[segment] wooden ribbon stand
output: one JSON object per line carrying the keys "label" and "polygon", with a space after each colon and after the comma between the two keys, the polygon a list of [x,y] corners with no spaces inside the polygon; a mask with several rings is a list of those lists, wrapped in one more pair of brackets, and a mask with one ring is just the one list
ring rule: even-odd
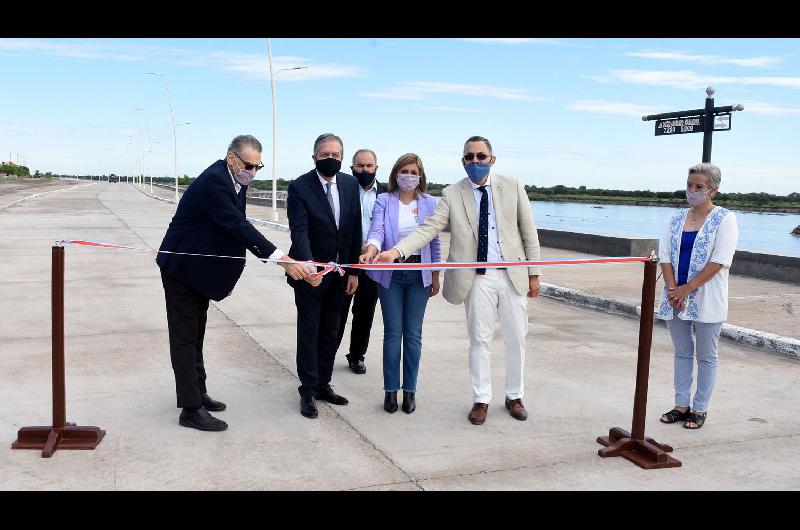
{"label": "wooden ribbon stand", "polygon": [[57,449],[94,449],[104,437],[105,431],[93,426],[77,426],[73,423],[66,423],[65,398],[64,326],[64,248],[60,246],[52,246],[52,377],[53,399],[53,426],[44,426],[22,427],[18,432],[18,438],[12,445],[12,449],[42,449],[42,457],[49,459]]}
{"label": "wooden ribbon stand", "polygon": [[611,428],[608,436],[597,437],[597,442],[607,447],[598,450],[599,457],[612,457],[621,456],[645,469],[653,469],[682,466],[682,462],[666,454],[674,449],[671,446],[659,443],[651,438],[644,436],[646,408],[653,323],[657,264],[657,258],[653,257],[644,264],[644,276],[642,294],[637,371],[632,424],[632,434],[619,427]]}

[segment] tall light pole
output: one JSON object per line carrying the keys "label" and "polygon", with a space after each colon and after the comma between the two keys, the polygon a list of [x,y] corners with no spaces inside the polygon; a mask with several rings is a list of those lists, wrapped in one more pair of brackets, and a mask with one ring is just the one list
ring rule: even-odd
{"label": "tall light pole", "polygon": [[271,46],[271,39],[268,37],[268,48],[269,66],[271,83],[272,105],[272,178],[273,182],[272,191],[272,221],[276,223],[279,219],[277,208],[277,187],[276,164],[276,106],[275,83],[275,76],[282,71],[289,70],[297,70],[309,67],[303,66],[283,68],[273,73],[272,55]]}
{"label": "tall light pole", "polygon": [[144,114],[148,138],[149,149],[148,152],[149,163],[150,185],[150,193],[153,194],[152,167],[152,141],[149,128],[149,123],[146,112],[144,108],[135,108],[134,111],[142,111]]}
{"label": "tall light pole", "polygon": [[146,75],[154,75],[163,77],[169,102],[173,128],[174,152],[174,167],[175,189],[175,200],[177,205],[179,200],[178,187],[177,160],[177,148],[176,127],[173,107],[167,77],[165,73],[151,72],[147,72]]}

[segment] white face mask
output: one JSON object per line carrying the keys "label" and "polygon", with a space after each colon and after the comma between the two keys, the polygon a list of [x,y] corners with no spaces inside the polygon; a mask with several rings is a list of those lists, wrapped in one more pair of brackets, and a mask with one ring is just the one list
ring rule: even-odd
{"label": "white face mask", "polygon": [[420,180],[420,176],[407,173],[401,173],[397,175],[397,181],[398,185],[402,190],[407,191],[411,191],[418,187]]}
{"label": "white face mask", "polygon": [[699,206],[705,203],[707,199],[707,195],[710,190],[703,192],[690,191],[687,188],[686,193],[687,201],[691,207],[695,207]]}

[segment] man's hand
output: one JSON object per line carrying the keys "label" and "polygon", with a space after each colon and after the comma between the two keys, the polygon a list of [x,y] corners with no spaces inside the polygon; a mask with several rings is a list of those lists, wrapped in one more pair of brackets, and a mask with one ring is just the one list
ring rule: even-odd
{"label": "man's hand", "polygon": [[316,273],[309,274],[304,280],[312,286],[312,287],[316,287],[322,283],[323,277],[321,274],[314,272]]}
{"label": "man's hand", "polygon": [[364,248],[360,257],[359,258],[359,263],[370,263],[377,253],[378,249],[373,245],[369,245]]}
{"label": "man's hand", "polygon": [[540,296],[540,286],[539,275],[536,276],[529,276],[529,290],[527,296],[533,298]]}
{"label": "man's hand", "polygon": [[345,294],[349,296],[354,294],[357,289],[358,285],[358,275],[348,275],[346,287]]}
{"label": "man's hand", "polygon": [[282,262],[277,263],[286,270],[287,274],[295,280],[302,280],[307,278],[309,274],[315,271],[315,269],[310,271],[305,263],[297,261],[287,255],[281,259],[287,261],[291,261],[291,263]]}
{"label": "man's hand", "polygon": [[394,263],[396,259],[400,258],[400,254],[398,250],[393,248],[383,252],[372,258],[371,263]]}

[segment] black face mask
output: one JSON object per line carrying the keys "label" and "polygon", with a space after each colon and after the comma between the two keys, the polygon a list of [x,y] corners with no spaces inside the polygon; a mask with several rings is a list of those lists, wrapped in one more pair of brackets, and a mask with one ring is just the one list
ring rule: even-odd
{"label": "black face mask", "polygon": [[331,178],[337,174],[341,167],[341,161],[334,158],[325,158],[327,159],[316,160],[315,165],[318,172],[325,177]]}
{"label": "black face mask", "polygon": [[367,188],[374,180],[376,176],[376,173],[358,172],[353,172],[353,176],[357,179],[359,183],[362,188]]}

